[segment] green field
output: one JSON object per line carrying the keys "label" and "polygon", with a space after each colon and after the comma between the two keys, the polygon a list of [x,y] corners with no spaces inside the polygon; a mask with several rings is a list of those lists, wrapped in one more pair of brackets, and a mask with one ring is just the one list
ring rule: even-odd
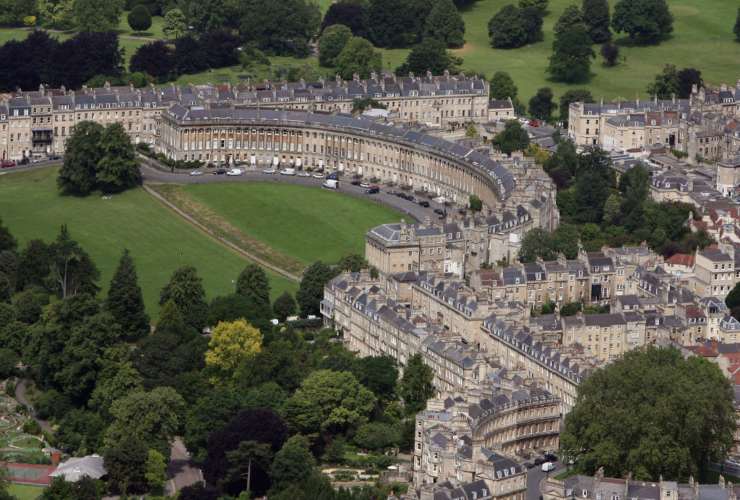
{"label": "green field", "polygon": [[[185,265],[194,265],[203,279],[208,299],[233,291],[233,282],[247,261],[190,226],[141,189],[132,190],[105,201],[95,194],[86,198],[64,197],[57,194],[55,183],[56,169],[45,169],[0,176],[0,217],[22,243],[36,237],[49,241],[55,237],[61,224],[67,223],[72,236],[89,252],[101,271],[101,286],[105,292],[123,248],[128,248],[135,260],[148,311],[154,317],[158,312],[158,294],[176,268]],[[274,297],[286,290],[295,291],[297,285],[273,273],[269,273]]]}
{"label": "green field", "polygon": [[8,490],[10,494],[15,496],[19,500],[34,500],[38,498],[43,492],[44,488],[39,486],[22,485],[18,484],[10,484]]}
{"label": "green field", "polygon": [[364,254],[364,234],[370,228],[382,223],[399,221],[402,217],[400,213],[376,203],[316,188],[294,185],[266,183],[189,184],[182,189],[191,197],[210,208],[246,234],[267,244],[271,247],[306,264],[319,260],[326,262],[336,262],[343,256],[351,253]]}

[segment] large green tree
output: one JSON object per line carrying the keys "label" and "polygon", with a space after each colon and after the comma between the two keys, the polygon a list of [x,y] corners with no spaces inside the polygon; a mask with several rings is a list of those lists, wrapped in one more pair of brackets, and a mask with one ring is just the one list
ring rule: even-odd
{"label": "large green tree", "polygon": [[369,78],[372,72],[379,72],[382,68],[382,55],[368,40],[358,37],[352,37],[346,44],[335,60],[336,69],[342,78],[350,80],[356,75],[363,79]]}
{"label": "large green tree", "polygon": [[489,20],[488,29],[491,45],[495,48],[518,48],[530,43],[541,41],[543,37],[542,28],[542,13],[535,7],[520,8],[514,5],[505,5]]}
{"label": "large green tree", "polygon": [[626,32],[632,40],[641,43],[656,43],[660,41],[673,31],[673,17],[668,7],[666,0],[619,0],[615,6],[612,21],[612,26],[617,33]]}
{"label": "large green tree", "polygon": [[352,32],[347,26],[340,24],[336,24],[326,27],[323,31],[319,43],[319,61],[320,65],[329,67],[335,65],[335,60],[347,43],[353,37]]}
{"label": "large green tree", "polygon": [[64,298],[83,293],[96,294],[99,289],[96,282],[99,278],[99,271],[87,253],[70,235],[66,225],[62,225],[59,234],[54,242],[49,245],[49,274],[47,278],[47,287],[56,293],[59,297]]}
{"label": "large green tree", "polygon": [[104,129],[102,125],[89,121],[84,121],[76,125],[72,134],[67,140],[66,144],[64,162],[59,172],[57,182],[59,188],[64,194],[87,195],[96,188],[96,172],[98,163],[102,157],[102,152],[98,146],[101,142]]}
{"label": "large green tree", "polygon": [[202,280],[198,275],[196,269],[191,266],[184,266],[174,271],[167,285],[161,290],[160,297],[160,305],[164,305],[171,300],[182,316],[186,324],[200,332],[206,324],[206,320],[208,311],[208,306],[205,300],[205,291],[203,287]]}
{"label": "large green tree", "polygon": [[17,247],[17,241],[10,231],[7,226],[3,225],[2,218],[0,218],[0,251],[7,251],[5,250],[15,251]]}
{"label": "large green tree", "polygon": [[305,479],[313,472],[316,462],[309,449],[309,442],[306,437],[299,435],[295,435],[288,439],[280,450],[275,456],[271,469],[271,475],[272,479],[275,484],[274,488],[279,491],[291,484],[298,483]]}
{"label": "large green tree", "polygon": [[529,114],[535,118],[545,121],[549,121],[552,117],[552,115],[557,105],[553,102],[553,91],[548,87],[545,87],[538,89],[537,93],[529,100]]}
{"label": "large green tree", "polygon": [[563,12],[554,26],[554,32],[556,36],[563,32],[573,28],[575,25],[584,24],[583,13],[577,5],[569,5]]}
{"label": "large green tree", "polygon": [[167,38],[176,40],[185,35],[187,29],[187,25],[185,16],[181,9],[177,8],[172,8],[166,12],[165,17],[164,15],[163,33]]}
{"label": "large green tree", "polygon": [[91,32],[102,31],[109,31],[117,28],[120,16],[123,12],[124,0],[113,0],[101,2],[98,0],[75,0],[73,11],[76,26],[79,31]]}
{"label": "large green tree", "polygon": [[561,31],[556,34],[553,44],[553,51],[547,71],[554,80],[569,83],[583,82],[590,78],[590,72],[591,60],[596,56],[590,45],[591,40],[583,24],[577,23],[567,27],[563,27]]}
{"label": "large green tree", "polygon": [[131,29],[136,32],[143,32],[150,28],[152,24],[151,14],[146,6],[141,4],[138,4],[130,11],[127,17],[127,21]]}
{"label": "large green tree", "polygon": [[528,134],[517,120],[508,120],[505,125],[504,130],[495,136],[492,143],[498,150],[505,154],[510,155],[515,151],[525,151],[530,142]]}
{"label": "large green tree", "polygon": [[296,296],[296,300],[303,315],[315,315],[319,313],[320,309],[320,302],[323,298],[324,287],[328,281],[334,277],[336,273],[331,267],[319,261],[317,261],[305,270]]}
{"label": "large green tree", "polygon": [[706,480],[711,462],[721,463],[732,445],[735,422],[732,386],[716,365],[700,357],[684,358],[676,348],[650,348],[628,352],[623,358],[592,373],[579,387],[575,406],[566,417],[564,430],[561,436],[561,455],[576,458],[574,467],[581,473],[592,474],[600,467],[604,467],[605,476],[623,477],[630,472],[638,480],[685,480],[690,476]]}
{"label": "large green tree", "polygon": [[602,43],[611,39],[610,24],[610,13],[608,0],[583,0],[582,6],[583,20],[586,25],[591,38],[594,43]]}
{"label": "large green tree", "polygon": [[255,42],[260,49],[272,52],[279,55],[294,55],[300,57],[306,57],[310,54],[309,42],[318,32],[321,16],[317,3],[306,0],[282,0],[278,2],[266,2],[262,0],[247,0],[240,3],[241,14],[240,34],[245,42]]}
{"label": "large green tree", "polygon": [[421,355],[417,353],[410,357],[403,371],[403,375],[399,384],[399,394],[403,400],[406,408],[409,413],[416,413],[424,409],[428,400],[435,394],[435,389],[433,383],[434,376],[431,368],[425,364]]}
{"label": "large green tree", "polygon": [[461,16],[452,0],[436,0],[432,9],[427,17],[423,36],[443,42],[448,47],[455,48],[462,47],[464,43],[465,24]]}
{"label": "large green tree", "polygon": [[112,279],[106,301],[106,308],[121,326],[129,340],[136,340],[148,334],[150,329],[149,317],[146,313],[141,289],[138,283],[136,268],[128,250],[125,249]]}
{"label": "large green tree", "polygon": [[263,268],[255,264],[248,264],[242,271],[237,279],[236,286],[236,294],[246,298],[250,307],[254,308],[256,315],[260,318],[267,318],[271,315],[270,294],[271,289],[268,277]]}
{"label": "large green tree", "polygon": [[500,100],[510,98],[513,100],[517,98],[518,90],[514,82],[509,73],[502,71],[497,71],[491,78],[489,83],[490,89],[490,97],[493,99],[498,99]]}

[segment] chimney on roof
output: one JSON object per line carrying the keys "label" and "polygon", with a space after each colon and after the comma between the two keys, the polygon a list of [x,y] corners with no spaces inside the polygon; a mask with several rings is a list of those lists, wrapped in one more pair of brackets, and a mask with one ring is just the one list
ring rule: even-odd
{"label": "chimney on roof", "polygon": [[109,81],[107,79],[104,83],[104,88],[109,89],[110,89],[111,85]]}
{"label": "chimney on roof", "polygon": [[433,76],[431,71],[427,70],[426,74],[427,78],[431,81]]}
{"label": "chimney on roof", "polygon": [[355,72],[354,72],[352,76],[352,78],[354,82],[358,82],[360,81],[360,77],[359,73]]}
{"label": "chimney on roof", "polygon": [[676,102],[676,97],[675,93],[672,93],[672,101],[674,105]]}
{"label": "chimney on roof", "polygon": [[39,87],[39,92],[41,96],[44,96],[45,94],[45,89],[43,84],[40,84]]}
{"label": "chimney on roof", "polygon": [[[449,80],[450,74],[449,70],[447,69],[445,69],[443,73],[444,77]],[[739,86],[740,84],[740,79],[738,82]]]}

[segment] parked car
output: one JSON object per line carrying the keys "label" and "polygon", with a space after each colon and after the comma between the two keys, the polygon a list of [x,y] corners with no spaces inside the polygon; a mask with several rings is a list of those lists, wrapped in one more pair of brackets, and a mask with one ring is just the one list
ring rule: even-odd
{"label": "parked car", "polygon": [[421,200],[417,203],[421,206],[426,208],[430,207],[430,203],[429,202],[424,200]]}
{"label": "parked car", "polygon": [[365,188],[370,188],[371,186],[369,182],[361,182],[360,185],[360,187]]}
{"label": "parked car", "polygon": [[225,175],[227,172],[227,170],[222,168],[220,168],[213,172],[214,175]]}
{"label": "parked car", "polygon": [[0,168],[10,168],[16,166],[16,165],[15,161],[9,160],[2,160],[0,163]]}
{"label": "parked car", "polygon": [[192,170],[189,175],[192,176],[198,176],[203,175],[203,172],[199,170]]}
{"label": "parked car", "polygon": [[319,172],[317,172],[312,175],[315,178],[319,179],[323,179],[324,177],[323,173]]}
{"label": "parked car", "polygon": [[298,171],[297,174],[297,176],[302,177],[311,177],[311,175],[309,172],[305,171]]}
{"label": "parked car", "polygon": [[350,184],[355,186],[359,186],[361,185],[361,181],[359,179],[355,179],[350,182]]}
{"label": "parked car", "polygon": [[444,210],[440,208],[436,208],[435,210],[434,208],[434,213],[438,214],[439,215],[445,215],[445,211]]}
{"label": "parked car", "polygon": [[545,452],[544,455],[543,455],[546,460],[552,462],[556,462],[558,459],[558,457],[552,452]]}
{"label": "parked car", "polygon": [[545,463],[545,459],[542,457],[536,457],[534,460],[534,465],[540,465],[544,463]]}
{"label": "parked car", "polygon": [[370,186],[370,187],[366,189],[365,193],[368,194],[376,194],[380,192],[380,188],[377,186]]}
{"label": "parked car", "polygon": [[407,200],[411,202],[415,202],[415,200],[414,196],[410,195],[408,195],[406,196],[406,200]]}
{"label": "parked car", "polygon": [[544,472],[550,472],[554,470],[556,465],[552,462],[544,462],[543,464],[542,462],[541,470]]}
{"label": "parked car", "polygon": [[267,168],[263,170],[263,173],[267,174],[271,174],[272,175],[276,174],[277,170],[274,168]]}
{"label": "parked car", "polygon": [[239,176],[243,175],[244,171],[238,168],[233,168],[229,170],[228,170],[226,174],[226,175],[231,176]]}
{"label": "parked car", "polygon": [[334,179],[327,179],[323,182],[322,187],[328,189],[334,189],[334,190],[338,189],[338,180]]}
{"label": "parked car", "polygon": [[296,175],[296,172],[294,168],[286,168],[280,171],[280,173],[281,175],[292,176]]}
{"label": "parked car", "polygon": [[63,158],[59,155],[49,155],[48,158],[49,161],[57,161],[62,159]]}

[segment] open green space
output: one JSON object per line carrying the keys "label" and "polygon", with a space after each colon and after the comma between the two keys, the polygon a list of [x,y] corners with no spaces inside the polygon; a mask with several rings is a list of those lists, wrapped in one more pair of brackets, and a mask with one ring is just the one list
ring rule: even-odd
{"label": "open green space", "polygon": [[[71,234],[90,254],[101,272],[100,285],[105,293],[123,249],[128,247],[134,259],[148,312],[154,317],[159,313],[158,298],[160,289],[166,284],[172,272],[180,266],[194,265],[203,279],[208,298],[233,292],[233,282],[246,264],[245,259],[217,243],[188,224],[141,189],[132,190],[106,200],[96,195],[83,198],[60,196],[56,188],[56,168],[0,175],[0,217],[22,244],[30,239],[39,238],[50,241],[55,238],[61,224],[67,224]],[[273,295],[277,296],[285,290],[294,291],[298,285],[274,273],[269,273]]]}
{"label": "open green space", "polygon": [[14,496],[19,500],[36,500],[43,492],[44,488],[39,486],[24,485],[16,484],[10,484],[8,490],[10,494]]}
{"label": "open green space", "polygon": [[364,254],[364,235],[369,228],[383,223],[399,221],[403,216],[398,212],[372,201],[306,186],[266,183],[230,183],[226,184],[201,184],[187,185],[182,188],[187,194],[210,208],[243,232],[277,250],[306,264],[319,260],[331,263],[350,253]]}

